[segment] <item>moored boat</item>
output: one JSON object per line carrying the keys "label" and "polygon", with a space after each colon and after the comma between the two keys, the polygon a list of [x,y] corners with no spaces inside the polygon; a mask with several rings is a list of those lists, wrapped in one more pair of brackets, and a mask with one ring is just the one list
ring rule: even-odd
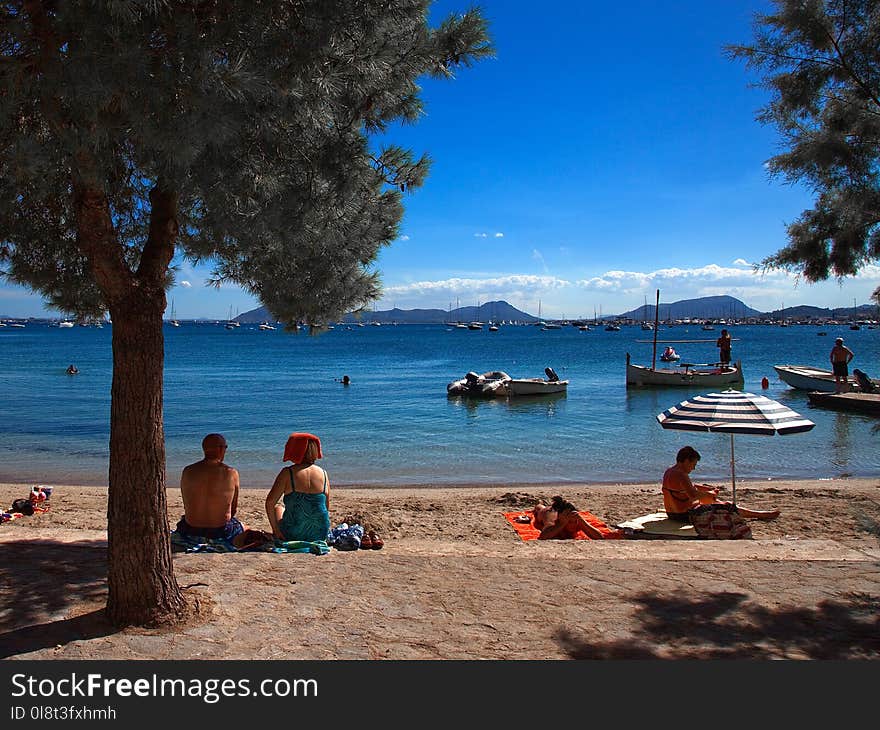
{"label": "moored boat", "polygon": [[512,378],[503,385],[509,396],[517,396],[547,395],[567,392],[568,380],[547,380],[540,378],[520,379]]}
{"label": "moored boat", "polygon": [[659,369],[633,364],[628,352],[626,358],[626,387],[659,386],[678,386],[707,388],[740,385],[745,381],[740,360],[733,365],[681,363],[679,367]]}
{"label": "moored boat", "polygon": [[489,397],[507,396],[507,392],[504,388],[505,383],[512,378],[504,371],[491,371],[481,374],[471,371],[466,374],[464,378],[452,382],[447,385],[447,396]]}
{"label": "moored boat", "polygon": [[[828,392],[832,393],[836,391],[835,377],[832,371],[805,365],[773,365],[774,369],[781,380],[793,388],[811,391]],[[860,390],[859,384],[853,374],[847,378],[848,387],[853,390]],[[870,379],[876,387],[880,387],[880,379]]]}

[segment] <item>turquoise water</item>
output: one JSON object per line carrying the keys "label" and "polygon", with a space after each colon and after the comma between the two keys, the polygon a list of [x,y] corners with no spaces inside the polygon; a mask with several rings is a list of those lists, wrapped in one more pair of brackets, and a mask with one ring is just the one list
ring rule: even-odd
{"label": "turquoise water", "polygon": [[[165,420],[168,484],[176,487],[182,466],[201,458],[200,441],[205,432],[222,431],[230,444],[227,461],[239,469],[244,487],[268,489],[280,466],[285,439],[291,431],[310,431],[322,437],[326,465],[334,484],[371,486],[656,481],[682,445],[690,443],[702,452],[700,479],[729,480],[729,437],[721,434],[696,434],[662,430],[655,415],[700,390],[687,388],[635,390],[625,388],[625,353],[630,352],[635,363],[650,364],[651,332],[628,326],[617,332],[502,326],[498,332],[454,330],[438,325],[339,326],[317,337],[258,330],[255,324],[229,330],[214,324],[183,324],[178,328],[166,327]],[[30,483],[106,484],[108,458],[112,327],[62,329],[30,323],[26,329],[0,328],[0,368],[4,374],[0,410],[0,480]],[[805,392],[792,390],[778,379],[771,365],[785,362],[825,367],[835,336],[843,336],[856,355],[853,366],[880,376],[880,330],[803,326],[733,326],[733,357],[743,359],[746,389],[779,400],[817,423],[811,432],[782,437],[741,436],[736,439],[737,478],[788,478],[880,475],[879,419],[810,407]],[[446,384],[473,371],[503,370],[515,377],[540,377],[548,365],[570,382],[566,396],[513,400],[465,401],[446,397]],[[659,339],[712,340],[674,346],[686,361],[706,362],[717,359],[713,333],[696,326],[677,326],[659,331]],[[75,362],[81,374],[67,377],[65,368]],[[334,381],[349,374],[350,387]],[[769,378],[769,389],[761,390],[761,378]]]}

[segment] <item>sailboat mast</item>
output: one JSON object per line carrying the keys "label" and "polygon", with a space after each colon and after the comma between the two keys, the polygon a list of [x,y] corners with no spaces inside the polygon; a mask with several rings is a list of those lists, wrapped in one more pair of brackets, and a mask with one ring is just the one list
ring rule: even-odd
{"label": "sailboat mast", "polygon": [[656,368],[656,357],[657,341],[659,325],[659,299],[660,293],[658,288],[656,291],[655,317],[654,328],[652,362],[652,370]]}

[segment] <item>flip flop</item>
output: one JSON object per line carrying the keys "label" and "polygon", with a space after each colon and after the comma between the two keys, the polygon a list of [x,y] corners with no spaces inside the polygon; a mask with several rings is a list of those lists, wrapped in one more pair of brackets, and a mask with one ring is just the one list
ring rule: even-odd
{"label": "flip flop", "polygon": [[372,549],[380,549],[384,546],[384,542],[378,534],[374,531],[370,531],[369,535],[372,545]]}
{"label": "flip flop", "polygon": [[360,545],[360,549],[373,549],[374,545],[370,534],[365,534],[361,539]]}

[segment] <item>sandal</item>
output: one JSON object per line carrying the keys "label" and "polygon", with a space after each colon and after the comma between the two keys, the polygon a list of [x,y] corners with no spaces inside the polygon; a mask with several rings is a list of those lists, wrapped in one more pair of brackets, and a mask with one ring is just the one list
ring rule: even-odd
{"label": "sandal", "polygon": [[365,534],[361,539],[360,545],[360,549],[373,549],[374,545],[370,534]]}
{"label": "sandal", "polygon": [[384,546],[384,542],[378,534],[374,531],[370,531],[369,535],[372,545],[372,549],[380,549]]}

